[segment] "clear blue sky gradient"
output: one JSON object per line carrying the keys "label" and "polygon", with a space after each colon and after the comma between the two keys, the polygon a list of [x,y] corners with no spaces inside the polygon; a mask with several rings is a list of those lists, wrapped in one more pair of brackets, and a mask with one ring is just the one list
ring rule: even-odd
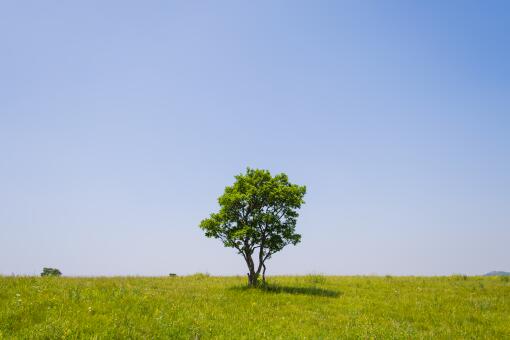
{"label": "clear blue sky gradient", "polygon": [[493,270],[510,270],[510,3],[506,1],[390,1],[266,1],[181,1],[4,1],[0,3],[0,274],[38,274],[43,266],[57,267],[69,275],[160,275],[206,271],[218,275],[246,273],[242,259],[216,240],[206,239],[197,224],[217,207],[217,197],[247,165],[287,173],[293,182],[308,185],[308,195],[297,226],[304,239],[299,246],[286,248],[268,264],[268,274],[382,274],[407,275],[478,274]]}

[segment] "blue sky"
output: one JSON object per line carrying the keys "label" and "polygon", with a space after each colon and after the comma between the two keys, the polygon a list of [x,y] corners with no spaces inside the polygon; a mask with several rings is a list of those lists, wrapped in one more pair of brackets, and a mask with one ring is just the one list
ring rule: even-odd
{"label": "blue sky", "polygon": [[73,1],[4,1],[0,5],[0,274],[38,274],[43,266],[57,267],[69,275],[164,275],[170,272],[185,274],[200,271],[218,275],[246,273],[242,259],[217,241],[205,238],[197,224],[217,208],[216,197],[248,166],[286,172],[294,183],[307,185],[308,193],[297,227],[303,236],[302,243],[276,254],[268,266],[268,274],[380,274],[411,275],[478,274],[493,270],[510,270],[507,247],[510,243],[510,6],[504,1],[345,2],[321,1],[214,2],[196,1]]}

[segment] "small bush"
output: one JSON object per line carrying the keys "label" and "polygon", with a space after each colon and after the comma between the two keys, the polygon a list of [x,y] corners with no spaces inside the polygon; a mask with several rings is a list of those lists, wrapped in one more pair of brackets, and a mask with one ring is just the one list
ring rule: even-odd
{"label": "small bush", "polygon": [[508,282],[510,281],[510,277],[508,276],[500,276],[500,280],[503,282]]}
{"label": "small bush", "polygon": [[62,275],[62,274],[59,269],[54,268],[50,268],[44,267],[42,272],[41,275],[42,277],[49,276],[54,277],[58,277]]}

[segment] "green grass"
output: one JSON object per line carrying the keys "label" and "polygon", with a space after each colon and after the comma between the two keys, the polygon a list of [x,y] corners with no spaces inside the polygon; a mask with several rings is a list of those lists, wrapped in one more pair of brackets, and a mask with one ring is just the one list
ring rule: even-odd
{"label": "green grass", "polygon": [[271,277],[269,286],[264,289],[247,289],[244,277],[210,277],[205,274],[185,277],[40,278],[36,277],[0,277],[0,338],[101,338],[181,338],[186,339],[209,338],[325,339],[340,338],[510,338],[510,282],[496,277],[326,277],[319,275],[295,277]]}

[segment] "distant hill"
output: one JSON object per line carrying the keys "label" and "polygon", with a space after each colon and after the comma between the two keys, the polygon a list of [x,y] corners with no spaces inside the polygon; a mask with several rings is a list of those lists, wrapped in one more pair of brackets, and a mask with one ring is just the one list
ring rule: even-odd
{"label": "distant hill", "polygon": [[484,276],[510,276],[510,272],[500,271],[492,271],[490,272],[485,274]]}

